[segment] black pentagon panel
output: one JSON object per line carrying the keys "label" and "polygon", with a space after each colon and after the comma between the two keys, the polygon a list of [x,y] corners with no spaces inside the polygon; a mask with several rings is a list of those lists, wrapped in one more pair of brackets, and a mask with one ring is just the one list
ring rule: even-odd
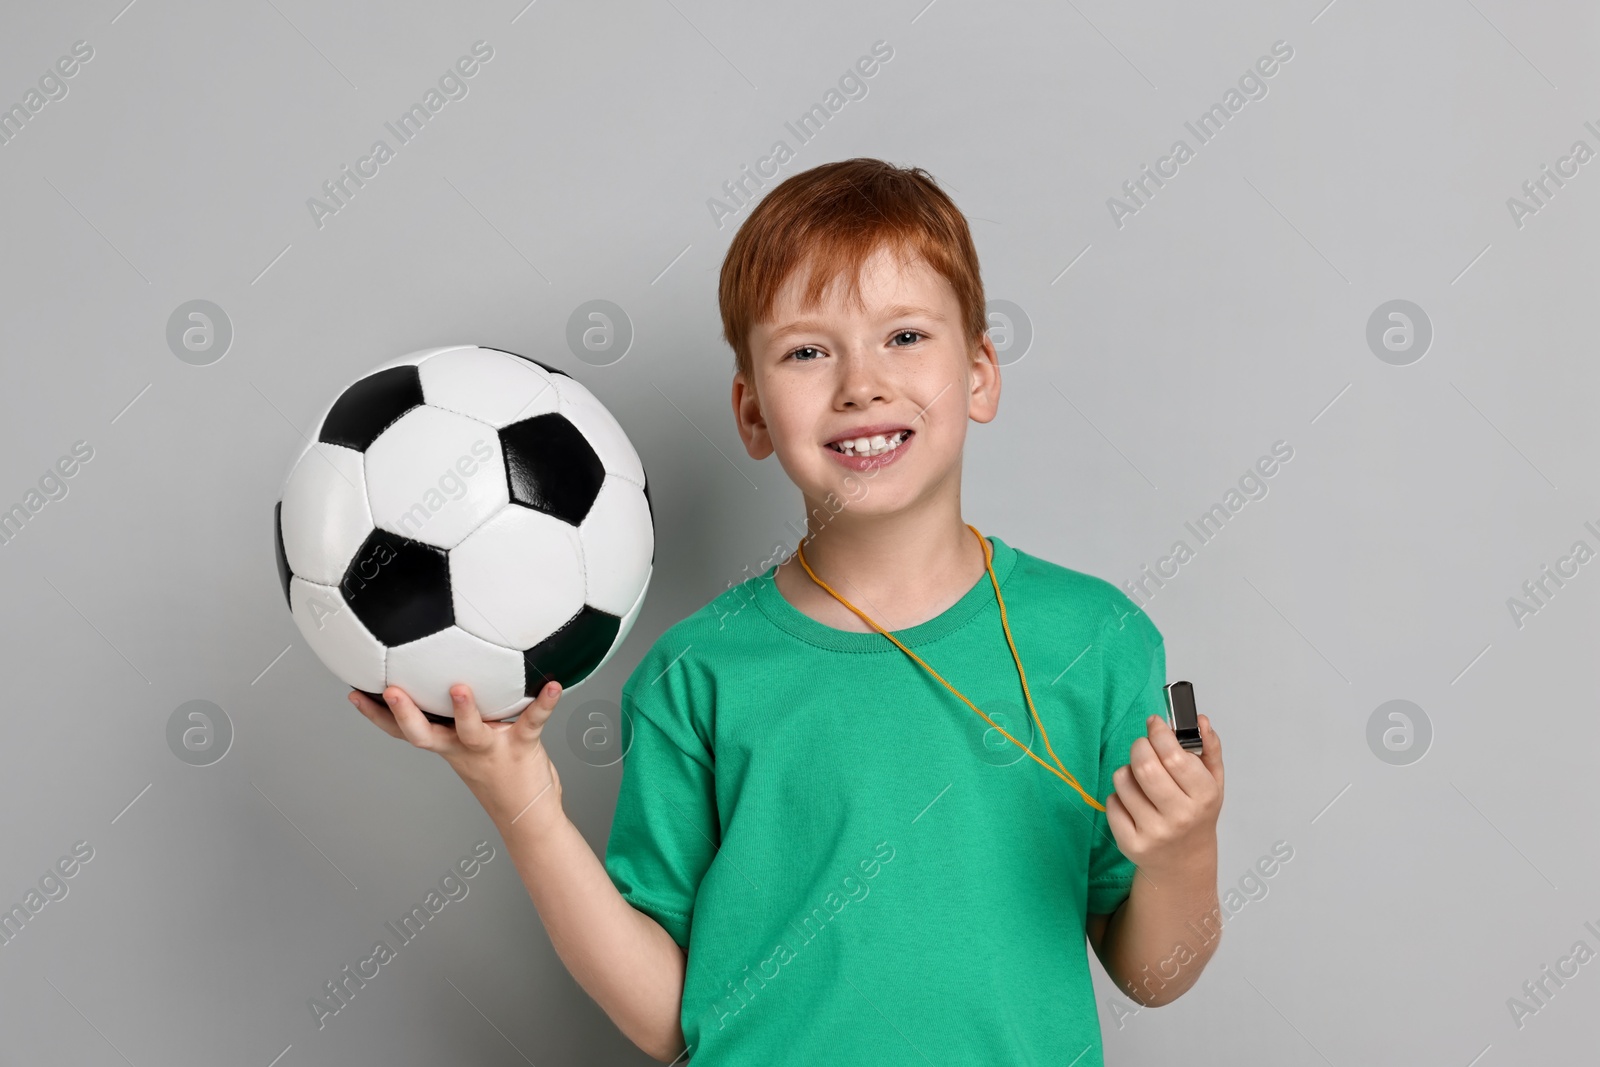
{"label": "black pentagon panel", "polygon": [[594,503],[606,475],[603,463],[580,431],[564,417],[556,413],[546,413],[505,427],[499,433],[508,479],[510,501],[546,513],[576,526],[580,524]]}
{"label": "black pentagon panel", "polygon": [[502,352],[535,364],[545,371],[550,374],[566,376],[565,372],[534,359],[511,351],[490,346],[478,346],[486,350]]}
{"label": "black pentagon panel", "polygon": [[581,682],[595,669],[612,645],[620,628],[621,618],[586,605],[554,634],[533,648],[524,651],[526,685],[525,696],[536,697],[548,681],[555,680],[565,689]]}
{"label": "black pentagon panel", "polygon": [[355,555],[341,583],[342,596],[369,631],[388,649],[448,628],[454,623],[453,604],[446,551],[381,530],[372,531]]}
{"label": "black pentagon panel", "polygon": [[274,531],[275,549],[278,572],[287,602],[292,610],[292,600],[290,596],[290,585],[292,574],[287,558],[283,540],[281,519],[282,501],[275,503],[274,516]]}
{"label": "black pentagon panel", "polygon": [[642,490],[647,503],[647,510],[649,514],[652,530],[652,553],[650,561],[651,566],[653,567],[655,558],[655,539],[654,535],[655,523],[653,512],[653,506],[651,502],[648,486],[648,478],[646,477]]}
{"label": "black pentagon panel", "polygon": [[320,430],[319,439],[322,443],[336,444],[364,452],[385,429],[412,408],[424,402],[419,371],[414,364],[385,369],[358,381],[342,393],[330,410]]}

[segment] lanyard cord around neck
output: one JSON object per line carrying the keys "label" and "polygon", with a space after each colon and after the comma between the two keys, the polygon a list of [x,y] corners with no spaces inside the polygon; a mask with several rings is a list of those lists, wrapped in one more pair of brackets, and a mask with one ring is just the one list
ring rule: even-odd
{"label": "lanyard cord around neck", "polygon": [[999,726],[906,646],[817,577],[805,561],[802,542],[796,547],[799,561],[811,579],[910,656],[994,728],[1015,743],[1044,768],[1074,788],[1092,808],[1104,812],[1105,807],[1087,794],[1054,753],[1043,725],[1034,707],[1020,660],[1008,626],[1004,602],[992,566],[992,552],[988,542],[973,525],[965,524],[978,539],[984,553],[986,570],[994,588],[1005,634],[1016,665],[1029,710],[1045,742],[1046,749],[1057,765],[1052,766],[1041,759],[1028,747]]}

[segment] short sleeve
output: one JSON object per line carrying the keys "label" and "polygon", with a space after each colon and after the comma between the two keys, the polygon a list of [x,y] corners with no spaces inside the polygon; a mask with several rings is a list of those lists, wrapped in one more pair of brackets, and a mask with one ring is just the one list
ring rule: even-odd
{"label": "short sleeve", "polygon": [[[1165,717],[1166,662],[1163,637],[1146,614],[1119,592],[1114,615],[1099,631],[1104,677],[1106,727],[1102,733],[1099,768],[1100,803],[1113,791],[1112,774],[1129,762],[1131,747],[1138,738],[1147,736],[1146,718],[1153,714]],[[1087,914],[1111,914],[1130,893],[1137,867],[1118,848],[1104,812],[1094,811],[1095,831],[1090,854],[1086,907]]]}
{"label": "short sleeve", "polygon": [[623,773],[604,861],[605,871],[626,901],[658,922],[682,948],[687,949],[695,901],[701,881],[720,843],[712,755],[692,726],[693,690],[685,662],[663,667],[672,658],[656,654],[660,644],[640,664],[623,687],[621,705],[632,731],[624,729],[631,742],[623,758]]}

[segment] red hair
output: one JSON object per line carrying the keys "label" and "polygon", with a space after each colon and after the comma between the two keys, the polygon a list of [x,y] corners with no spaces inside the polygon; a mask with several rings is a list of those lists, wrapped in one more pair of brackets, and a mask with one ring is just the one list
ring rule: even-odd
{"label": "red hair", "polygon": [[888,248],[905,263],[918,256],[952,285],[966,335],[975,342],[987,329],[987,315],[977,255],[965,217],[925,169],[898,167],[878,159],[859,157],[817,166],[786,179],[763,198],[738,230],[726,254],[720,275],[719,300],[725,341],[734,349],[736,371],[754,388],[750,331],[770,316],[780,289],[793,272],[810,263],[827,265],[812,272],[801,298],[802,307],[815,308],[830,281],[845,275],[848,295],[860,306],[860,268],[881,245]]}

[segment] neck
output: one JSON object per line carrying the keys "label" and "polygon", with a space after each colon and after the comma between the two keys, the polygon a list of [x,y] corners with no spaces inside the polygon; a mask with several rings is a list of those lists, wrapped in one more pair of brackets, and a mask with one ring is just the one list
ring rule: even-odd
{"label": "neck", "polygon": [[[986,550],[963,521],[958,508],[944,509],[936,516],[912,510],[889,516],[855,516],[847,507],[822,524],[815,519],[818,510],[827,515],[826,507],[812,508],[804,548],[805,562],[816,576],[886,630],[902,630],[933,618],[961,599],[986,572]],[[815,582],[800,565],[796,553],[778,569],[778,587],[793,606],[830,627],[872,633],[872,628]]]}

